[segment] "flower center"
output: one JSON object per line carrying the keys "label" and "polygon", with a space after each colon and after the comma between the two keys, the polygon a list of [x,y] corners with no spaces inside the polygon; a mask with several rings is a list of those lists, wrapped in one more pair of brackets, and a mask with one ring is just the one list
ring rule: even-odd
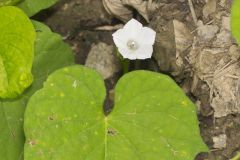
{"label": "flower center", "polygon": [[138,49],[138,47],[139,47],[137,42],[133,40],[129,40],[127,43],[127,45],[129,49],[134,51]]}

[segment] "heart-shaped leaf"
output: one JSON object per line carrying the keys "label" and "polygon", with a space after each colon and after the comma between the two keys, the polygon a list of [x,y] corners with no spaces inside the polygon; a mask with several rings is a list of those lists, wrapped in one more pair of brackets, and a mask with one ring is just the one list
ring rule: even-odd
{"label": "heart-shaped leaf", "polygon": [[3,6],[10,5],[14,5],[20,1],[22,0],[0,0],[0,7]]}
{"label": "heart-shaped leaf", "polygon": [[238,153],[235,157],[230,160],[239,160],[240,158],[240,153]]}
{"label": "heart-shaped leaf", "polygon": [[14,98],[21,94],[32,82],[33,78],[31,72],[34,54],[34,45],[36,34],[35,30],[31,22],[27,16],[20,9],[10,6],[5,7],[0,7],[0,22],[1,20],[0,27],[1,31],[0,36],[0,98]]}
{"label": "heart-shaped leaf", "polygon": [[104,83],[101,77],[93,70],[80,66],[74,66],[59,70],[52,74],[44,84],[44,88],[34,94],[29,101],[25,115],[24,130],[27,139],[25,145],[25,160],[193,160],[197,153],[208,150],[203,142],[199,133],[198,122],[195,111],[195,107],[176,84],[168,77],[161,74],[145,71],[135,71],[124,76],[118,83],[115,90],[115,106],[112,112],[108,116],[104,116],[102,106],[106,95]]}
{"label": "heart-shaped leaf", "polygon": [[30,17],[34,15],[40,11],[44,9],[48,8],[56,3],[59,0],[22,0],[24,1],[20,2],[17,6],[20,8]]}
{"label": "heart-shaped leaf", "polygon": [[231,18],[231,22],[232,32],[238,43],[239,45],[240,43],[240,10],[239,12],[240,6],[240,1],[238,0],[234,0],[233,2],[232,9]]}
{"label": "heart-shaped leaf", "polygon": [[17,99],[9,100],[0,100],[0,159],[5,160],[21,160],[23,157],[23,148],[25,140],[23,130],[23,116],[25,109],[26,104],[30,96],[37,90],[41,88],[48,75],[55,70],[65,66],[73,64],[74,60],[72,52],[69,46],[63,42],[60,36],[54,33],[52,33],[50,29],[44,25],[38,22],[34,22],[35,29],[37,30],[37,38],[35,46],[35,55],[33,65],[33,69],[34,81],[31,87],[25,91],[23,95]]}

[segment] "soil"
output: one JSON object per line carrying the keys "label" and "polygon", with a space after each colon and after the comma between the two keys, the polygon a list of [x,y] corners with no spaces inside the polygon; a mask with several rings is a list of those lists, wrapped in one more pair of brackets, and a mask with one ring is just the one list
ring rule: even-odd
{"label": "soil", "polygon": [[[167,74],[174,78],[179,85],[198,107],[198,114],[202,136],[205,142],[210,147],[210,153],[202,153],[197,156],[195,160],[230,160],[240,149],[240,106],[238,105],[239,97],[239,64],[238,62],[240,55],[239,49],[231,36],[229,27],[230,11],[232,0],[192,0],[194,12],[196,16],[191,12],[188,0],[153,0],[155,8],[148,12],[148,17],[140,12],[136,6],[129,7],[132,11],[132,16],[157,31],[157,40],[155,46],[154,55],[152,59],[143,61],[136,69],[146,69]],[[111,35],[119,25],[125,24],[115,17],[120,17],[107,13],[101,0],[61,0],[55,6],[41,12],[33,18],[46,23],[53,31],[61,34],[66,42],[69,43],[75,53],[76,63],[84,65],[92,48],[101,42],[110,46],[114,45]],[[106,83],[109,93],[109,97],[106,102],[106,113],[111,110],[114,86],[121,75],[121,71],[117,71],[112,73],[111,77],[106,79]],[[132,65],[133,70],[135,65]]]}

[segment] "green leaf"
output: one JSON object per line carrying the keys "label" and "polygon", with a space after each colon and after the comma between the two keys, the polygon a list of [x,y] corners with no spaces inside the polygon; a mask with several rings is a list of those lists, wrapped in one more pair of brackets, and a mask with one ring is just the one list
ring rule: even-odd
{"label": "green leaf", "polygon": [[239,45],[240,43],[240,9],[239,11],[240,7],[240,1],[238,0],[234,0],[232,7],[231,22],[232,31],[233,35],[236,39],[238,43]]}
{"label": "green leaf", "polygon": [[20,1],[22,0],[0,0],[0,8],[1,6],[14,5],[16,4]]}
{"label": "green leaf", "polygon": [[34,15],[40,11],[44,9],[46,9],[55,4],[58,0],[25,0],[21,2],[17,5],[20,8],[30,17]]}
{"label": "green leaf", "polygon": [[5,7],[0,7],[0,22],[1,20],[0,27],[1,31],[0,38],[0,98],[14,98],[21,94],[25,89],[31,85],[33,78],[31,72],[34,54],[34,45],[36,33],[32,24],[28,17],[19,9],[11,6]]}
{"label": "green leaf", "polygon": [[60,36],[56,34],[51,32],[49,28],[42,24],[38,22],[34,22],[34,25],[37,31],[37,38],[35,46],[35,56],[33,66],[33,74],[35,78],[33,83],[31,87],[19,98],[12,100],[0,100],[0,147],[0,159],[7,160],[21,160],[23,155],[24,138],[23,125],[23,116],[25,109],[26,104],[30,96],[39,89],[42,88],[43,83],[46,79],[49,74],[59,68],[73,64],[73,55],[71,50],[69,46],[63,42]]}
{"label": "green leaf", "polygon": [[93,70],[80,66],[72,66],[57,71],[50,75],[45,83],[43,88],[34,94],[29,101],[25,115],[24,129],[27,140],[25,144],[25,160],[131,160],[193,160],[197,153],[208,150],[203,142],[199,133],[198,122],[195,111],[195,107],[176,84],[168,77],[161,74],[145,71],[136,71],[125,75],[118,83],[115,90],[115,106],[112,113],[108,116],[104,116],[102,107],[106,94],[104,83],[101,77]]}
{"label": "green leaf", "polygon": [[230,160],[240,160],[240,153],[239,153],[232,159]]}

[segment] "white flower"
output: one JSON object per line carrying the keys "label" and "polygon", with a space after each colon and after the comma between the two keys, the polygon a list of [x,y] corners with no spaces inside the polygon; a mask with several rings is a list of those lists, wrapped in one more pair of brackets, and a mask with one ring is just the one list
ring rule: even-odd
{"label": "white flower", "polygon": [[155,41],[156,33],[155,31],[150,28],[146,27],[143,27],[141,23],[134,19],[131,19],[123,28],[118,30],[112,35],[113,37],[114,42],[116,45],[120,53],[123,57],[131,60],[138,59],[144,59],[151,58],[153,50],[153,45]]}

